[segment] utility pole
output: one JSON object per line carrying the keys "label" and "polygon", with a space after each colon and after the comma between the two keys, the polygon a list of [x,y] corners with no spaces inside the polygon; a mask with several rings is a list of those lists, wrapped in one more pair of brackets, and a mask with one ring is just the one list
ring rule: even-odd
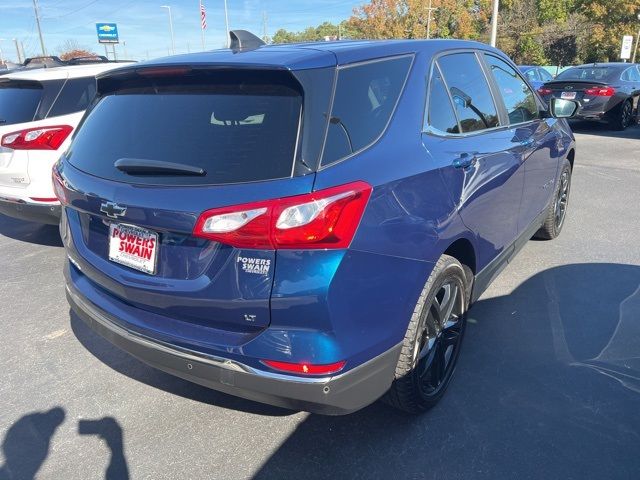
{"label": "utility pole", "polygon": [[22,40],[20,41],[20,45],[22,53],[23,63],[26,59],[26,56],[24,46],[24,44]]}
{"label": "utility pole", "polygon": [[[636,36],[636,40],[633,54],[631,62],[634,63],[635,63],[636,55],[638,47],[638,43],[640,42],[640,29],[639,27],[637,38]],[[640,21],[640,13],[637,15],[637,19]]]}
{"label": "utility pole", "polygon": [[23,61],[20,50],[18,42],[19,41],[15,38],[13,38],[14,43],[16,48],[17,56],[18,63],[22,63]]}
{"label": "utility pole", "polygon": [[35,16],[36,23],[39,35],[40,42],[42,51],[42,55],[45,56],[47,55],[40,23],[39,13],[38,8],[37,2],[38,1],[34,0],[33,1]]}
{"label": "utility pole", "polygon": [[227,48],[231,47],[230,46],[230,42],[229,27],[228,13],[227,0],[224,0],[225,23],[226,33],[225,33],[227,40]]}
{"label": "utility pole", "polygon": [[499,7],[499,0],[493,0],[493,10],[491,22],[491,34],[490,45],[496,48],[497,32],[498,15]]}
{"label": "utility pole", "polygon": [[[2,51],[1,46],[0,44],[0,65],[4,65],[4,60]],[[0,39],[0,42],[4,40],[5,39]]]}
{"label": "utility pole", "polygon": [[160,7],[162,8],[166,8],[168,10],[169,22],[171,38],[172,54],[176,55],[175,54],[175,43],[173,26],[171,10],[171,6],[164,5]]}
{"label": "utility pole", "polygon": [[432,7],[432,0],[429,0],[429,5],[427,9],[428,11],[427,27],[426,38],[429,39],[430,37],[430,29],[432,17],[432,11],[437,10],[437,8]]}
{"label": "utility pole", "polygon": [[128,55],[126,44],[126,41],[123,40],[122,45],[123,43],[124,54],[124,58],[127,59],[129,58]]}

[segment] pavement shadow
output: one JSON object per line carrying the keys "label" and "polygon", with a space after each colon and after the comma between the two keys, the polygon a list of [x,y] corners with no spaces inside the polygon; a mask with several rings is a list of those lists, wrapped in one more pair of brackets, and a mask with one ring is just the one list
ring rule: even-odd
{"label": "pavement shadow", "polygon": [[379,402],[344,418],[309,415],[263,465],[253,478],[257,479],[295,478],[302,471],[306,478],[510,479],[570,478],[577,479],[636,479],[640,467],[640,266],[613,264],[575,264],[548,269],[526,280],[509,295],[479,300],[471,310],[465,341],[455,378],[440,404],[426,414],[416,417],[402,414]]}
{"label": "pavement shadow", "polygon": [[71,310],[69,312],[72,331],[76,337],[85,348],[100,361],[119,373],[145,384],[182,397],[228,409],[236,410],[254,414],[269,416],[285,416],[298,413],[295,411],[259,403],[222,393],[162,372],[147,365],[114,346],[92,330]]}
{"label": "pavement shadow", "polygon": [[65,411],[58,406],[47,411],[30,413],[22,417],[9,428],[2,443],[2,450],[5,461],[0,468],[0,480],[19,479],[33,479],[48,456],[51,439],[57,429],[63,422],[65,418]]}
{"label": "pavement shadow", "polygon": [[0,214],[0,235],[2,235],[17,240],[30,243],[46,246],[62,247],[63,246],[58,227],[53,225],[47,225],[24,221]]}
{"label": "pavement shadow", "polygon": [[[0,467],[0,480],[33,480],[49,455],[51,440],[57,429],[65,420],[65,410],[60,407],[55,407],[47,411],[31,413],[23,416],[9,428],[2,443],[2,450],[5,461]],[[110,416],[95,420],[79,420],[78,431],[81,435],[95,435],[103,439],[110,450],[110,459],[105,474],[105,480],[129,480],[128,468],[123,449],[123,434],[122,429],[116,420]]]}
{"label": "pavement shadow", "polygon": [[123,444],[123,433],[122,429],[116,420],[111,417],[104,417],[104,418],[92,420],[87,419],[79,420],[78,425],[78,432],[82,435],[94,435],[104,440],[110,451],[110,460],[105,472],[105,480],[125,480],[129,479],[129,475],[128,466],[124,455]]}
{"label": "pavement shadow", "polygon": [[633,125],[622,131],[618,131],[611,128],[607,123],[601,122],[593,122],[581,120],[573,120],[569,122],[571,128],[574,133],[616,138],[636,139],[640,139],[640,125]]}

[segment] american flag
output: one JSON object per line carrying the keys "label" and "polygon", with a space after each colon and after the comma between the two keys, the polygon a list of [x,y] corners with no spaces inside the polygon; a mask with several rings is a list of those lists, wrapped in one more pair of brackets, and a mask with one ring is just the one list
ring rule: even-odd
{"label": "american flag", "polygon": [[201,27],[202,30],[205,30],[207,28],[206,17],[206,12],[204,4],[203,4],[201,0],[200,5]]}

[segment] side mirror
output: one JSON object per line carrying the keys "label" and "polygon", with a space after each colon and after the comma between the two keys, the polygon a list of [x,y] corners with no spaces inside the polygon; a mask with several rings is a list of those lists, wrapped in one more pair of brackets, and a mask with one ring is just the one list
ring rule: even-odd
{"label": "side mirror", "polygon": [[571,100],[564,99],[558,98],[552,98],[550,101],[550,108],[551,116],[555,118],[570,118],[574,116],[577,112],[579,107],[579,103],[575,101]]}

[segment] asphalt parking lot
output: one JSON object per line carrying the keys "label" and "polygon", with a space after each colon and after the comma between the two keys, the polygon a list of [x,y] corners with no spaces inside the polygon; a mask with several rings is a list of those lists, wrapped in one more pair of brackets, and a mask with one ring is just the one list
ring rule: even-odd
{"label": "asphalt parking lot", "polygon": [[596,125],[576,124],[577,154],[567,222],[559,239],[549,242],[531,241],[471,310],[467,335],[456,375],[443,401],[425,416],[409,417],[378,403],[347,417],[326,417],[269,407],[211,391],[154,370],[125,355],[89,330],[68,308],[64,295],[61,267],[65,256],[56,229],[0,217],[0,440],[0,479],[37,478],[51,479],[148,478],[281,479],[285,478],[536,479],[638,479],[640,472],[640,125],[618,134]]}

